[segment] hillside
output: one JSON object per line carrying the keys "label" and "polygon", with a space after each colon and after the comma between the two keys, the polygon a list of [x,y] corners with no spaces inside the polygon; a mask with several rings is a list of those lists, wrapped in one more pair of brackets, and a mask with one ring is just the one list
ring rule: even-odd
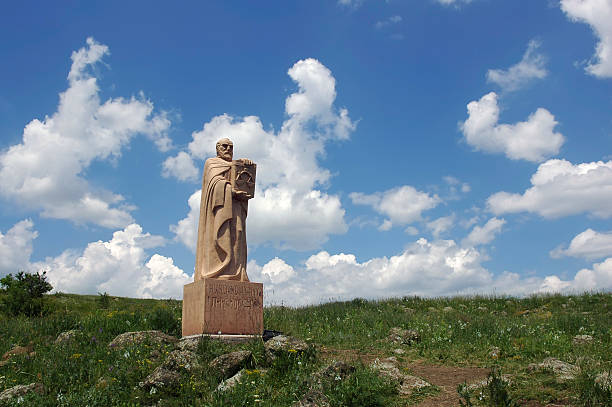
{"label": "hillside", "polygon": [[[227,344],[205,338],[192,346],[196,368],[187,369],[179,364],[177,381],[169,386],[139,386],[158,366],[164,365],[179,343],[148,340],[123,346],[108,346],[119,334],[133,331],[158,330],[175,337],[180,335],[181,302],[176,300],[148,300],[58,293],[47,296],[47,316],[36,318],[0,316],[0,352],[13,351],[14,355],[5,355],[0,363],[0,392],[18,385],[41,383],[39,390],[5,400],[6,405],[67,406],[150,406],[290,406],[302,399],[302,405],[402,406],[407,405],[438,406],[463,404],[468,405],[611,405],[612,294],[602,293],[571,296],[538,296],[520,299],[478,297],[425,299],[409,297],[377,301],[355,300],[301,308],[267,307],[264,311],[265,327],[304,341],[305,348],[288,348],[283,356],[270,361],[262,340],[239,344]],[[214,358],[237,349],[252,352],[239,383],[229,391],[215,391],[223,376],[209,365]],[[55,343],[61,332],[72,331],[67,341]],[[496,397],[502,404],[491,404]],[[420,383],[408,386],[410,380]]]}

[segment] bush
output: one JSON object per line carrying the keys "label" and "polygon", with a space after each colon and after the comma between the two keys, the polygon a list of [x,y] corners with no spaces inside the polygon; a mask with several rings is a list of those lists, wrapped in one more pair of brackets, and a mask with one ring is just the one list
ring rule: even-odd
{"label": "bush", "polygon": [[0,302],[2,311],[10,315],[15,316],[22,314],[29,316],[42,316],[44,308],[43,305],[43,295],[52,290],[51,284],[46,281],[46,272],[31,274],[20,271],[15,276],[9,274],[0,280],[1,291]]}
{"label": "bush", "polygon": [[100,309],[108,309],[110,306],[110,299],[111,299],[110,295],[106,292],[102,293],[98,293],[98,305]]}
{"label": "bush", "polygon": [[147,317],[151,329],[159,330],[173,336],[181,337],[181,322],[174,314],[172,310],[165,307],[156,307]]}

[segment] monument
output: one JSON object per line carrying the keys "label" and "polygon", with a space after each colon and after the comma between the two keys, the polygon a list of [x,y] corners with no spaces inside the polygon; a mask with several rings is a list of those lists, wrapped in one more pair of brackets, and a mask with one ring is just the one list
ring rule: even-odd
{"label": "monument", "polygon": [[261,335],[263,331],[263,284],[250,282],[247,275],[246,219],[248,210],[248,200],[254,197],[256,172],[256,164],[247,159],[233,160],[233,143],[225,137],[216,143],[217,156],[206,160],[203,175],[194,278],[194,282],[184,286],[182,326],[182,336],[201,334]]}

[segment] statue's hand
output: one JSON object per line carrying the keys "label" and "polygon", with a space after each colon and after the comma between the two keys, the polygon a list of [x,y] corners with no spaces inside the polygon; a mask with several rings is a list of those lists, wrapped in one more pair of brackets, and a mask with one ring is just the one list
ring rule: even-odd
{"label": "statue's hand", "polygon": [[254,164],[253,161],[244,158],[239,160],[245,165],[252,165]]}
{"label": "statue's hand", "polygon": [[232,190],[232,196],[236,199],[242,201],[246,201],[252,198],[252,196],[247,193],[248,192],[242,191]]}

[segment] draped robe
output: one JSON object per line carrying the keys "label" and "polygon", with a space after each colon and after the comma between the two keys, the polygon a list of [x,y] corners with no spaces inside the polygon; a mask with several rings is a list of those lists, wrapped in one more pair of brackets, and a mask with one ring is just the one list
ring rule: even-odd
{"label": "draped robe", "polygon": [[249,281],[246,271],[247,248],[246,243],[246,220],[248,205],[248,201],[240,201],[232,197],[232,189],[230,181],[231,163],[218,157],[208,158],[205,163],[203,176],[196,256],[196,264],[194,276],[195,281],[206,278],[213,278],[244,281]]}

